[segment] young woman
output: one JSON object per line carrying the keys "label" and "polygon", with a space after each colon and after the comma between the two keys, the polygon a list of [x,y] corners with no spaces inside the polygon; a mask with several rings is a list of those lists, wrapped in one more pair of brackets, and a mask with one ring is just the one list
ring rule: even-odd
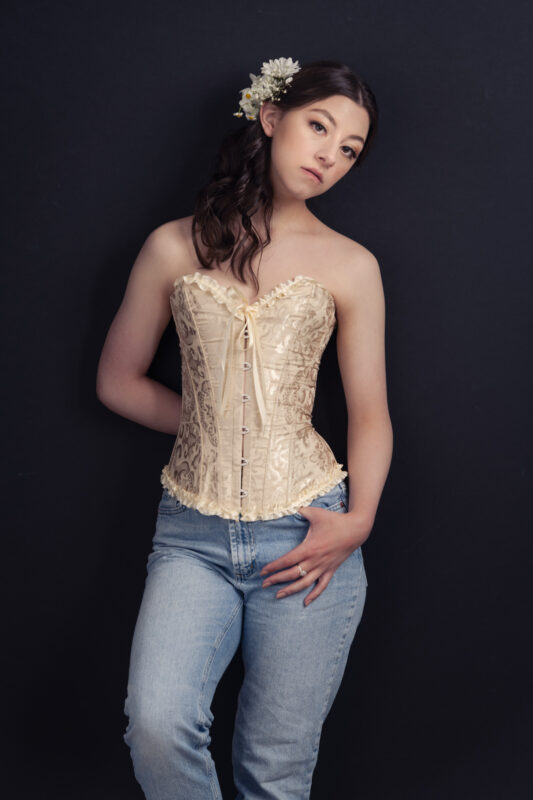
{"label": "young woman", "polygon": [[[376,130],[378,114],[372,90],[345,65],[323,60],[303,67],[287,58],[268,61],[240,98],[247,121],[223,142],[214,176],[197,197],[194,215],[163,224],[148,236],[132,268],[122,304],[109,330],[98,368],[97,395],[111,410],[156,430],[177,435],[170,458],[160,474],[163,485],[143,597],[133,637],[125,710],[129,720],[124,737],[131,751],[135,774],[148,800],[204,800],[222,797],[210,749],[211,701],[218,682],[241,644],[245,676],[239,695],[233,740],[233,771],[238,800],[303,800],[309,797],[322,726],[337,693],[365,601],[367,582],[361,547],[369,535],[390,464],[393,436],[387,404],[384,345],[384,299],[378,261],[366,248],[322,223],[306,206],[306,201],[327,191],[363,161]],[[339,367],[348,411],[348,467],[345,471],[311,423],[318,366],[336,324]],[[172,314],[178,333],[182,374],[182,396],[145,375]]]}

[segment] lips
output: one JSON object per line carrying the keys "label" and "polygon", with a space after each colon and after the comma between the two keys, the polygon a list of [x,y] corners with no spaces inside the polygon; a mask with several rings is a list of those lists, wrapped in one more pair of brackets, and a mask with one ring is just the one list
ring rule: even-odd
{"label": "lips", "polygon": [[316,182],[322,182],[322,177],[321,173],[317,170],[313,168],[310,168],[302,167],[303,171],[305,172],[314,178]]}

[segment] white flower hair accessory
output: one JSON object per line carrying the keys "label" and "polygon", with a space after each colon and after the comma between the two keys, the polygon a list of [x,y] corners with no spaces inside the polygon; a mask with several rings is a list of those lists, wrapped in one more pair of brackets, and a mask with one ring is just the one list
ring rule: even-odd
{"label": "white flower hair accessory", "polygon": [[293,75],[301,69],[298,60],[294,61],[290,58],[279,58],[263,62],[260,77],[250,73],[251,86],[241,90],[241,98],[239,102],[240,110],[232,114],[237,117],[245,115],[248,120],[255,120],[262,104],[267,100],[276,101],[281,95],[287,91],[288,84],[293,80]]}

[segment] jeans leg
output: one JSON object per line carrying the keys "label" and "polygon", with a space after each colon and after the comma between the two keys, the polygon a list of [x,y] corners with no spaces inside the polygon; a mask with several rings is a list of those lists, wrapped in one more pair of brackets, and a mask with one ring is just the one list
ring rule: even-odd
{"label": "jeans leg", "polygon": [[340,686],[350,648],[363,612],[367,582],[360,548],[353,552],[337,569],[325,590],[306,607],[302,604],[311,587],[280,599],[275,597],[283,582],[261,589],[262,577],[257,574],[263,565],[292,549],[304,538],[308,523],[289,517],[277,521],[276,527],[254,522],[258,570],[247,586],[242,637],[242,651],[245,675],[239,695],[233,742],[233,763],[235,784],[238,792],[235,800],[307,800],[310,794],[312,775],[316,764],[322,726]]}
{"label": "jeans leg", "polygon": [[[185,548],[171,547],[167,545],[150,554],[149,571],[133,637],[126,699],[124,709],[129,718],[124,740],[130,748],[136,777],[148,800],[221,800],[222,796],[213,760],[208,748],[211,740],[209,730],[213,717],[210,707],[216,687],[238,647],[242,625],[242,596],[220,571]],[[168,518],[159,522],[168,532],[173,521]],[[185,521],[180,514],[180,525]]]}

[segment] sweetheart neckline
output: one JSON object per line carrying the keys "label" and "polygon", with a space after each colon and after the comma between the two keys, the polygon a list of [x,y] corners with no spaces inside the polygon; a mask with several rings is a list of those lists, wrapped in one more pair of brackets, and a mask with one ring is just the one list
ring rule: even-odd
{"label": "sweetheart neckline", "polygon": [[317,279],[307,275],[299,274],[277,284],[265,294],[250,303],[244,297],[235,285],[227,286],[222,284],[211,275],[197,271],[180,276],[174,281],[172,295],[181,281],[191,282],[198,276],[225,293],[233,293],[245,300],[244,307],[248,309],[264,305],[285,290],[300,281],[305,280],[310,282],[316,285],[327,294],[335,306],[335,299],[332,293]]}

